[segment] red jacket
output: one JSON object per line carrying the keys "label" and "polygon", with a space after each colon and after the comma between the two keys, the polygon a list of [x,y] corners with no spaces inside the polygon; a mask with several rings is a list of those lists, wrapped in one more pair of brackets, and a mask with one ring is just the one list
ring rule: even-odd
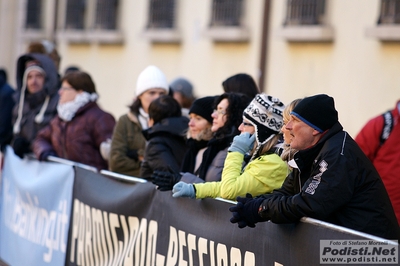
{"label": "red jacket", "polygon": [[384,124],[384,119],[382,115],[380,115],[368,121],[355,138],[356,141],[363,151],[372,162],[379,173],[384,183],[390,198],[399,223],[400,225],[400,124],[400,101],[398,101],[395,108],[391,110],[391,112],[393,119],[393,128],[389,136],[389,137],[381,147],[380,140]]}
{"label": "red jacket", "polygon": [[96,167],[98,169],[108,169],[108,164],[102,157],[100,153],[100,144],[108,138],[111,138],[115,124],[115,119],[111,114],[107,113],[100,109],[96,102],[89,102],[78,110],[76,114],[71,121],[67,122],[62,120],[57,116],[51,121],[49,125],[39,132],[33,143],[33,150],[38,159],[42,153],[50,151],[55,151],[58,157]]}

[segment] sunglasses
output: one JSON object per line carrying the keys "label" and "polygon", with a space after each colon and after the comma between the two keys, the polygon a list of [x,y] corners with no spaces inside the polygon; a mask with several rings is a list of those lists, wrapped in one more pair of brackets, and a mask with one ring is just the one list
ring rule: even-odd
{"label": "sunglasses", "polygon": [[245,126],[254,126],[250,123],[248,123],[243,121],[242,124]]}

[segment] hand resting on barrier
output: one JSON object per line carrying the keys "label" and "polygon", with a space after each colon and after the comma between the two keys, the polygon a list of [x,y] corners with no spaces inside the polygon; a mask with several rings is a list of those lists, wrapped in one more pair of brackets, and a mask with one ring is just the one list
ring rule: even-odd
{"label": "hand resting on barrier", "polygon": [[245,197],[237,197],[237,204],[229,209],[232,213],[232,218],[230,219],[231,223],[237,223],[239,228],[243,228],[247,226],[253,228],[255,227],[255,224],[265,220],[259,216],[258,212],[261,204],[264,199],[262,198],[253,198],[251,194],[247,193]]}
{"label": "hand resting on barrier", "polygon": [[189,184],[181,181],[174,185],[172,190],[174,199],[175,198],[178,197],[188,197],[194,199],[196,198],[196,194],[194,186],[191,184]]}

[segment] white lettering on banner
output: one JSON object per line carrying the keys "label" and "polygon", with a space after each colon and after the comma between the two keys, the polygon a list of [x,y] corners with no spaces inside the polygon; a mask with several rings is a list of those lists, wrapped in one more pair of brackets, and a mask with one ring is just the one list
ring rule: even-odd
{"label": "white lettering on banner", "polygon": [[[235,265],[240,266],[242,259],[240,249],[232,247],[230,251],[230,264],[228,264],[228,254],[226,245],[219,243],[217,244],[216,253],[215,257],[214,241],[208,241],[207,239],[199,237],[198,242],[198,248],[195,246],[196,236],[192,234],[188,234],[187,238],[188,240],[187,251],[188,253],[189,263],[183,259],[184,255],[183,247],[186,246],[185,232],[180,230],[178,232],[174,227],[170,226],[170,234],[167,257],[167,261],[165,265],[194,265],[193,258],[194,251],[198,249],[198,256],[199,265],[215,265],[215,261],[219,265]],[[246,250],[243,265],[250,266],[255,265],[255,254]],[[165,259],[159,254],[157,254],[157,262],[161,262],[163,266]],[[204,263],[203,259],[208,256],[203,256],[208,254],[207,250],[210,250],[209,259],[209,263]],[[208,243],[210,247],[206,247]]]}
{"label": "white lettering on banner", "polygon": [[57,210],[49,211],[43,208],[40,208],[40,203],[37,196],[26,193],[24,198],[22,197],[20,192],[16,191],[15,195],[10,192],[10,185],[9,181],[5,179],[3,184],[4,186],[4,222],[6,227],[19,236],[37,245],[44,246],[48,249],[47,253],[43,254],[43,258],[44,262],[52,262],[52,252],[57,251],[66,252],[66,246],[67,240],[63,237],[66,233],[68,229],[67,226],[69,219],[67,212],[67,201],[63,200],[59,202]]}
{"label": "white lettering on banner", "polygon": [[[250,266],[255,265],[255,257],[254,253],[246,251],[242,262],[242,254],[240,249],[232,247],[228,253],[227,245],[220,243],[216,243],[216,251],[214,242],[200,237],[196,242],[197,236],[183,231],[170,226],[168,249],[167,256],[157,253],[156,248],[157,244],[158,222],[144,218],[139,221],[139,217],[119,215],[96,209],[75,199],[73,210],[73,220],[71,224],[70,258],[70,262],[81,266],[92,265],[121,265],[126,266],[141,265],[175,265],[192,266],[195,262],[193,255],[197,253],[199,265],[230,265],[243,265]],[[209,260],[206,264],[203,260]],[[188,258],[187,262],[184,258]]]}
{"label": "white lettering on banner", "polygon": [[[71,242],[70,243],[70,262],[80,265],[122,265],[127,266],[134,265],[133,262],[137,262],[137,265],[144,265],[146,257],[150,262],[155,260],[157,228],[157,222],[153,221],[147,223],[147,219],[143,219],[139,224],[139,218],[130,216],[126,218],[123,214],[119,216],[114,213],[109,213],[93,208],[75,199],[74,201]],[[117,231],[122,231],[123,240],[118,239]]]}

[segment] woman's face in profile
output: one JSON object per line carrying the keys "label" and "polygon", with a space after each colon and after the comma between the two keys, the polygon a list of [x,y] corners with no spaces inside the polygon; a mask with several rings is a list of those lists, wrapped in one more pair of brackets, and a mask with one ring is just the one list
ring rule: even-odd
{"label": "woman's face in profile", "polygon": [[207,128],[211,127],[210,123],[204,118],[201,116],[194,113],[190,113],[189,116],[190,119],[188,124],[191,138],[196,139],[198,139],[199,134],[200,134],[206,130]]}
{"label": "woman's face in profile", "polygon": [[67,81],[63,81],[62,84],[61,88],[59,89],[58,93],[60,97],[59,99],[59,103],[62,104],[73,101],[78,94],[83,91],[78,91],[73,88]]}
{"label": "woman's face in profile", "polygon": [[140,99],[143,110],[147,113],[148,113],[148,109],[151,102],[157,98],[163,95],[166,95],[166,93],[165,89],[157,88],[153,88],[155,89],[150,89],[144,92],[140,95],[137,97]]}
{"label": "woman's face in profile", "polygon": [[227,99],[225,98],[221,100],[217,106],[217,108],[212,114],[213,121],[211,130],[213,131],[211,132],[215,132],[220,128],[224,126],[227,120],[227,109],[229,105],[229,103]]}
{"label": "woman's face in profile", "polygon": [[243,119],[243,120],[241,124],[239,125],[238,129],[241,133],[245,133],[246,132],[252,135],[255,133],[255,129],[253,125],[253,124],[249,123],[251,122],[244,118]]}

